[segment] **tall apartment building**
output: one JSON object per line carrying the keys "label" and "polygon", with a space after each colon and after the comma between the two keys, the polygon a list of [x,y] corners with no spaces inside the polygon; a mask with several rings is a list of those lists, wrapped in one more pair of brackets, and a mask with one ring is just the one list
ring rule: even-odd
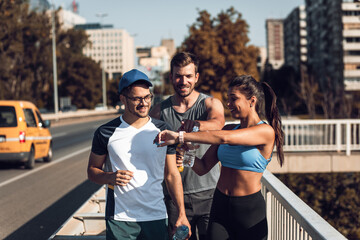
{"label": "tall apartment building", "polygon": [[345,90],[351,91],[352,90],[360,90],[360,2],[352,0],[353,1],[344,1],[341,5],[342,14],[343,34],[343,50],[344,58],[343,56],[344,68],[344,78]]}
{"label": "tall apartment building", "polygon": [[344,40],[343,35],[343,22],[342,1],[340,0],[325,1],[321,0],[306,0],[307,27],[308,41],[308,64],[314,76],[319,81],[321,89],[327,89],[329,86],[329,82],[334,90],[344,88],[344,63],[347,59],[344,54],[343,44]]}
{"label": "tall apartment building", "polygon": [[257,69],[259,73],[259,77],[260,75],[262,79],[262,77],[265,69],[265,65],[267,56],[267,51],[266,47],[261,46],[263,47],[258,47],[259,51],[259,54],[257,58]]}
{"label": "tall apartment building", "polygon": [[283,30],[283,20],[281,19],[267,19],[266,22],[267,54],[268,59],[268,63],[272,65],[273,69],[279,69],[284,63],[284,51]]}
{"label": "tall apartment building", "polygon": [[112,25],[101,25],[98,23],[93,23],[91,24],[82,24],[74,26],[77,29],[84,29],[89,36],[90,43],[83,49],[83,53],[97,62],[101,62],[104,61],[104,69],[107,74],[112,78],[116,78],[117,75],[133,69],[135,65],[135,54],[134,39],[126,30],[122,29],[114,29]]}
{"label": "tall apartment building", "polygon": [[285,65],[293,67],[296,72],[299,72],[301,63],[307,63],[307,41],[306,36],[307,38],[306,23],[306,15],[305,6],[299,6],[292,11],[284,20],[284,45]]}

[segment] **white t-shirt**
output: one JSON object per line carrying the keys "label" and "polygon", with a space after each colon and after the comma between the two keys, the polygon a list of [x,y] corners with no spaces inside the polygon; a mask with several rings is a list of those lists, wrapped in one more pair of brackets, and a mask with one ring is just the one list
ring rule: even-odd
{"label": "white t-shirt", "polygon": [[105,165],[105,171],[130,170],[135,174],[130,182],[125,186],[115,186],[113,190],[109,187],[107,193],[106,218],[121,221],[149,221],[163,219],[167,218],[166,207],[165,207],[162,183],[164,179],[164,171],[166,154],[175,154],[175,146],[158,148],[153,142],[154,139],[159,132],[170,128],[165,122],[150,118],[148,122],[139,129],[133,127],[128,124],[120,117],[98,128],[94,135],[92,150],[95,154],[102,155],[107,154],[107,159]]}

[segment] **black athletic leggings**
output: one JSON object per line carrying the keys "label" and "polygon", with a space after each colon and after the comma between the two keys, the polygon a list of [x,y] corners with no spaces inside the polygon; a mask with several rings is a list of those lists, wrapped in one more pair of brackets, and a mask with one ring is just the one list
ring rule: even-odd
{"label": "black athletic leggings", "polygon": [[228,196],[216,189],[213,200],[210,216],[210,220],[207,235],[209,240],[227,240],[225,239],[234,240],[266,240],[267,238],[268,231],[266,215],[266,207],[264,199],[260,191],[251,195],[236,197],[238,196]]}

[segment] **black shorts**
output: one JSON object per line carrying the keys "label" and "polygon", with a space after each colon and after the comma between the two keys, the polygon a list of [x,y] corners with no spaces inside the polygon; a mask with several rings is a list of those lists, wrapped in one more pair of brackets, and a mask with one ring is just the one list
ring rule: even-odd
{"label": "black shorts", "polygon": [[153,239],[160,240],[167,240],[169,239],[167,231],[167,219],[156,220],[152,221],[137,222],[119,221],[111,219],[106,220],[106,239],[109,240],[155,240]]}
{"label": "black shorts", "polygon": [[227,239],[234,240],[238,240],[242,239],[247,240],[262,240],[267,239],[268,229],[266,215],[266,205],[263,197],[260,191],[251,195],[236,197],[238,196],[228,196],[216,189],[210,215],[210,220],[207,235],[208,239],[213,240],[223,240]]}

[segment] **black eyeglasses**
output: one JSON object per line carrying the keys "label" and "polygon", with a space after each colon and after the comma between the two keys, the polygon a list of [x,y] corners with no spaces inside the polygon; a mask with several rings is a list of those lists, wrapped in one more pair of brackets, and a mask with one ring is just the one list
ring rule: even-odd
{"label": "black eyeglasses", "polygon": [[148,94],[150,95],[146,95],[145,97],[132,97],[125,95],[124,96],[129,99],[133,101],[134,103],[139,104],[142,102],[143,99],[146,103],[150,103],[153,97],[153,95],[152,94]]}

